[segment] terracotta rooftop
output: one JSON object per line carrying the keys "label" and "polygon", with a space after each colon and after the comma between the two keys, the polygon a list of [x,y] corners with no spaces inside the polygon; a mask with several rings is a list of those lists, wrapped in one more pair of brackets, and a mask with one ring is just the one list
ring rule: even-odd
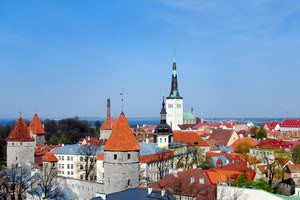
{"label": "terracotta rooftop", "polygon": [[45,154],[42,159],[43,162],[58,162],[58,159],[57,158],[53,153],[49,152]]}
{"label": "terracotta rooftop", "polygon": [[115,120],[113,118],[107,117],[104,122],[100,128],[100,130],[112,130],[115,123]]}
{"label": "terracotta rooftop", "polygon": [[32,133],[33,134],[45,134],[45,131],[43,126],[37,114],[35,114],[29,127],[29,129]]}
{"label": "terracotta rooftop", "polygon": [[205,141],[202,139],[201,134],[194,131],[174,131],[173,136],[174,134],[174,142],[183,142],[188,144],[189,145],[194,146],[198,146],[209,147],[209,144]]}
{"label": "terracotta rooftop", "polygon": [[101,153],[97,155],[96,159],[99,160],[104,160],[104,155],[105,154]]}
{"label": "terracotta rooftop", "polygon": [[124,113],[121,113],[113,128],[112,132],[104,148],[105,151],[139,151],[140,147],[135,137],[125,116]]}
{"label": "terracotta rooftop", "polygon": [[216,129],[212,130],[212,134],[210,135],[209,140],[213,140],[215,141],[215,145],[222,145],[227,146],[228,143],[230,139],[234,133],[234,132],[235,131],[231,130]]}
{"label": "terracotta rooftop", "polygon": [[281,123],[281,127],[287,127],[300,128],[300,120],[296,119],[288,119],[290,120],[285,120]]}
{"label": "terracotta rooftop", "polygon": [[257,145],[258,143],[258,142],[251,138],[247,137],[248,138],[241,138],[235,141],[231,146],[234,150],[235,151],[237,150],[239,145],[244,143],[248,143],[249,145],[253,147]]}
{"label": "terracotta rooftop", "polygon": [[15,125],[13,129],[9,135],[8,136],[7,140],[10,141],[34,141],[34,138],[30,136],[30,133],[28,128],[26,124],[22,118],[21,116]]}

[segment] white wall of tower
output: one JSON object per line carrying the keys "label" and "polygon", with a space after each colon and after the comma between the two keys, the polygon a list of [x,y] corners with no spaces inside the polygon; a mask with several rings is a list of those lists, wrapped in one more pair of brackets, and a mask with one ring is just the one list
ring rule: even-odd
{"label": "white wall of tower", "polygon": [[183,124],[183,99],[166,99],[166,104],[167,120],[167,124],[172,127],[173,130],[180,130],[179,125]]}

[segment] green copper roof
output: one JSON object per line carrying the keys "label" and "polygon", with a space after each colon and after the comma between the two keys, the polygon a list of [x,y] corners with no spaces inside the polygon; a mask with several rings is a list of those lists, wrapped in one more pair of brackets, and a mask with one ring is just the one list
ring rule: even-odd
{"label": "green copper roof", "polygon": [[195,120],[196,118],[196,117],[193,113],[189,112],[184,112],[183,115],[183,119],[186,120]]}

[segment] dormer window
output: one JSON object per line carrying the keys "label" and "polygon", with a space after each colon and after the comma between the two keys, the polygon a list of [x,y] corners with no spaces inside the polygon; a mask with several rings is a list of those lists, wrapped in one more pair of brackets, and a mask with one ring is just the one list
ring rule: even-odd
{"label": "dormer window", "polygon": [[195,177],[191,177],[191,184],[195,182]]}
{"label": "dormer window", "polygon": [[200,184],[204,184],[204,178],[200,178],[199,181]]}

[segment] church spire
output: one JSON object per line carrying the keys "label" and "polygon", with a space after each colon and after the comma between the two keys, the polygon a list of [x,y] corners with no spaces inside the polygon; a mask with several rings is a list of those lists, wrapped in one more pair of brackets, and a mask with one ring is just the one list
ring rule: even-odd
{"label": "church spire", "polygon": [[166,98],[169,99],[182,99],[182,98],[179,93],[178,87],[177,72],[176,66],[175,53],[175,49],[174,52],[173,67],[172,76],[171,89],[169,97]]}
{"label": "church spire", "polygon": [[166,114],[167,114],[165,106],[165,100],[163,95],[163,97],[162,108],[160,114],[161,115],[161,119],[160,123],[162,124],[166,124]]}

